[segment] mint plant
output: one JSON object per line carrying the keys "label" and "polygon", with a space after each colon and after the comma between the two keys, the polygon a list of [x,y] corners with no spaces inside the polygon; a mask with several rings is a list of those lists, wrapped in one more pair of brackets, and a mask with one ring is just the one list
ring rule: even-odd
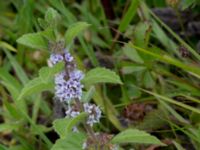
{"label": "mint plant", "polygon": [[[141,143],[161,145],[165,145],[155,137],[143,131],[136,129],[125,129],[120,123],[112,108],[108,110],[105,109],[106,105],[113,106],[108,103],[104,106],[102,101],[95,101],[91,102],[91,100],[94,96],[98,97],[98,93],[94,90],[98,90],[96,84],[101,83],[123,84],[119,77],[115,72],[105,68],[97,67],[84,73],[80,70],[78,68],[75,57],[69,52],[73,50],[74,40],[77,36],[81,41],[80,33],[90,26],[92,26],[84,22],[77,22],[71,25],[67,30],[64,36],[59,33],[59,21],[61,17],[57,11],[49,7],[45,15],[45,19],[38,19],[43,29],[41,32],[25,34],[16,41],[23,45],[36,49],[48,50],[50,55],[48,62],[48,67],[42,67],[39,71],[39,76],[25,84],[17,98],[18,101],[30,96],[35,93],[49,90],[53,92],[57,101],[60,101],[63,108],[65,108],[65,117],[54,120],[53,127],[59,136],[59,138],[54,144],[49,140],[39,128],[38,134],[41,138],[48,146],[49,149],[56,150],[67,150],[65,149],[75,150],[86,149],[97,150],[101,149],[106,150],[117,150],[122,149],[119,144],[128,143]],[[107,119],[111,121],[121,132],[116,135],[111,134],[108,132],[102,131],[95,126],[97,124],[101,124],[101,118],[108,117]],[[37,129],[37,125],[28,118],[33,127]],[[109,115],[103,115],[108,111]],[[146,141],[143,141],[145,137]],[[26,112],[24,112],[27,117]]]}

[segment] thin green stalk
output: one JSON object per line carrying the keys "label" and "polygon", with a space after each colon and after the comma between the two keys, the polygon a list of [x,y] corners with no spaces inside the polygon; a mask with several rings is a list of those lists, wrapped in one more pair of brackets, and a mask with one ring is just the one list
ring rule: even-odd
{"label": "thin green stalk", "polygon": [[165,28],[171,35],[175,37],[178,42],[179,42],[190,52],[199,60],[200,60],[200,55],[192,48],[184,41],[174,32],[173,31],[172,29],[171,29],[163,22],[149,9],[150,14]]}

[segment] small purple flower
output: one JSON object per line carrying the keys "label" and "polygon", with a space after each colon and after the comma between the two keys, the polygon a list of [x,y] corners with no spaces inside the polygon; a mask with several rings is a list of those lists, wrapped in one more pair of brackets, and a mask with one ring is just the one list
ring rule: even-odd
{"label": "small purple flower", "polygon": [[64,59],[62,54],[58,54],[52,53],[50,56],[50,60],[52,63],[54,65],[59,62],[63,61],[63,59]]}
{"label": "small purple flower", "polygon": [[73,58],[69,52],[65,52],[64,57],[66,62],[72,62],[74,58]]}
{"label": "small purple flower", "polygon": [[90,124],[88,125],[93,126],[94,123],[98,123],[101,117],[101,111],[98,106],[97,106],[94,104],[85,103],[83,104],[84,110],[85,113],[86,111],[89,115],[87,120],[87,124]]}
{"label": "small purple flower", "polygon": [[81,99],[82,94],[82,90],[83,86],[80,81],[83,77],[84,76],[82,72],[78,70],[73,70],[75,71],[70,72],[68,81],[64,78],[66,78],[66,73],[64,72],[61,73],[56,75],[55,80],[55,84],[56,84],[55,88],[56,92],[55,92],[57,97],[62,101],[66,101],[70,102],[72,99],[76,98]]}
{"label": "small purple flower", "polygon": [[67,111],[65,112],[66,116],[71,117],[69,118],[73,118],[79,115],[81,113],[74,107],[69,107]]}

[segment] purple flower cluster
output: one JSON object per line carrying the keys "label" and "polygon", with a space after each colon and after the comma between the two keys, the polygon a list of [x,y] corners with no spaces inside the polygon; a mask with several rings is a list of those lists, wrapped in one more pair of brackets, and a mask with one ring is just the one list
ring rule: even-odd
{"label": "purple flower cluster", "polygon": [[94,123],[98,123],[101,116],[101,111],[98,106],[97,106],[94,104],[85,103],[83,104],[84,110],[84,111],[88,113],[89,115],[87,120],[87,124],[90,124],[88,125],[93,126]]}
{"label": "purple flower cluster", "polygon": [[[55,75],[55,94],[58,99],[63,102],[67,102],[68,104],[68,108],[66,112],[66,116],[73,118],[77,116],[82,112],[84,112],[88,113],[87,121],[86,122],[89,126],[93,126],[93,124],[99,122],[101,115],[101,111],[97,105],[93,104],[85,103],[83,104],[80,102],[82,94],[82,90],[83,86],[81,83],[82,78],[83,80],[84,75],[81,71],[76,68],[76,63],[75,65],[74,59],[71,55],[67,50],[65,50],[61,53],[52,53],[50,57],[50,61],[51,65],[52,66],[60,62],[64,62],[65,64],[65,70]],[[76,127],[73,129],[77,129]]]}
{"label": "purple flower cluster", "polygon": [[[84,103],[83,106],[83,111],[88,113],[87,123],[86,121],[86,123],[91,126],[93,126],[94,123],[98,123],[101,116],[101,111],[98,106],[97,106],[94,104]],[[73,105],[71,108],[70,106],[66,112],[66,116],[73,118],[80,114],[80,110],[78,110],[76,105]]]}
{"label": "purple flower cluster", "polygon": [[66,72],[62,72],[56,75],[55,80],[55,84],[56,84],[55,88],[56,92],[56,97],[58,97],[61,101],[65,101],[70,102],[71,100],[76,98],[81,99],[82,94],[82,90],[83,86],[80,81],[83,77],[83,73],[82,72],[78,70],[75,70],[69,73],[69,78],[70,79],[66,80],[67,75]]}
{"label": "purple flower cluster", "polygon": [[82,95],[82,90],[83,86],[80,81],[84,76],[82,72],[76,69],[75,65],[73,63],[73,59],[74,59],[71,55],[66,49],[64,52],[64,54],[54,54],[56,53],[51,54],[50,59],[50,60],[54,66],[57,62],[65,61],[65,62],[67,69],[71,68],[70,69],[69,73],[67,74],[68,73],[64,71],[56,75],[55,80],[55,91],[56,97],[60,99],[60,101],[65,101],[69,102],[73,99],[78,98],[76,99],[80,99]]}
{"label": "purple flower cluster", "polygon": [[72,57],[71,54],[66,50],[64,50],[64,54],[60,53],[52,53],[50,56],[50,60],[53,65],[57,64],[58,62],[65,61],[69,63],[73,61],[74,57],[73,59],[73,55]]}

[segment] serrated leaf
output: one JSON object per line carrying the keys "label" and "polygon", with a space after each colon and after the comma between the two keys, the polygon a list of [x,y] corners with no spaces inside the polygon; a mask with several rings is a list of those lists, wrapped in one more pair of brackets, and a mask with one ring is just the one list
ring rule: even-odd
{"label": "serrated leaf", "polygon": [[147,144],[151,144],[160,145],[164,146],[165,144],[163,143],[158,139],[154,136],[153,136],[148,133],[147,132],[136,129],[128,129],[126,130],[121,132],[114,137],[111,141],[113,143],[119,144],[124,143],[130,143]]}
{"label": "serrated leaf", "polygon": [[73,40],[76,36],[88,27],[91,25],[85,22],[78,22],[76,23],[71,25],[67,31],[66,30],[65,36],[65,40],[67,45],[69,45]]}
{"label": "serrated leaf", "polygon": [[22,99],[23,97],[28,96],[34,93],[43,92],[41,91],[49,90],[53,89],[54,85],[53,82],[44,83],[39,77],[36,78],[28,82],[21,91],[21,92],[17,99],[18,100]]}
{"label": "serrated leaf", "polygon": [[54,130],[58,133],[61,138],[65,138],[67,134],[71,132],[73,127],[83,120],[84,120],[87,115],[88,114],[84,112],[82,113],[81,113],[77,116],[73,118],[68,118],[56,119],[53,123]]}
{"label": "serrated leaf", "polygon": [[119,76],[114,72],[108,69],[98,67],[98,68],[93,69],[86,73],[86,74],[83,80],[82,80],[85,84],[90,85],[90,84],[103,83],[111,83],[122,84],[122,83]]}
{"label": "serrated leaf", "polygon": [[84,134],[79,132],[80,133],[76,133],[72,132],[70,133],[65,137],[67,138],[60,139],[56,141],[56,142],[51,149],[52,150],[82,150],[82,146],[84,141],[85,141],[85,136]]}
{"label": "serrated leaf", "polygon": [[17,39],[17,42],[20,44],[27,46],[31,48],[38,49],[43,49],[47,50],[48,48],[48,41],[44,39],[40,33],[28,33],[30,34],[26,34]]}

